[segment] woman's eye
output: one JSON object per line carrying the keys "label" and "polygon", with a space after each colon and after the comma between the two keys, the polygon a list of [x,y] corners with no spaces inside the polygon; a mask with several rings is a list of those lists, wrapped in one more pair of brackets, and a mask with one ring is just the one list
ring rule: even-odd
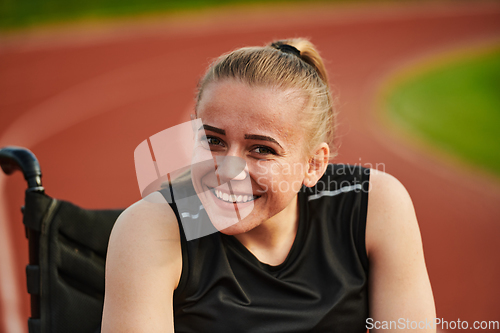
{"label": "woman's eye", "polygon": [[207,142],[211,145],[221,145],[222,143],[220,139],[213,137],[207,137]]}
{"label": "woman's eye", "polygon": [[262,146],[260,147],[256,147],[253,151],[260,155],[274,155],[276,154],[274,150],[268,147]]}
{"label": "woman's eye", "polygon": [[222,147],[224,146],[223,141],[216,137],[206,136],[202,136],[200,139],[201,145],[207,149],[212,149],[218,147]]}

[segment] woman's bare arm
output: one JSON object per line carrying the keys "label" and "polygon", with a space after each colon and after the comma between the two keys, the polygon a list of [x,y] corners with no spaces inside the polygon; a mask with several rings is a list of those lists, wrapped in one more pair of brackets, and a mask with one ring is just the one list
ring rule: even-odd
{"label": "woman's bare arm", "polygon": [[[385,173],[373,170],[370,177],[370,187],[366,233],[366,244],[370,265],[369,291],[370,295],[370,321],[374,325],[382,326],[384,322],[393,326],[378,330],[374,328],[369,332],[436,332],[435,327],[428,324],[436,318],[435,307],[431,287],[424,259],[421,236],[412,202],[408,193],[401,183],[393,177]],[[416,324],[420,325],[421,330],[412,330],[407,326]]]}
{"label": "woman's bare arm", "polygon": [[175,214],[160,193],[156,192],[126,209],[119,217],[112,231],[108,248],[106,268],[106,290],[103,315],[102,332],[106,333],[117,332],[151,333],[155,332],[174,333],[172,299],[174,290],[179,282],[182,266],[182,260],[179,229]]}

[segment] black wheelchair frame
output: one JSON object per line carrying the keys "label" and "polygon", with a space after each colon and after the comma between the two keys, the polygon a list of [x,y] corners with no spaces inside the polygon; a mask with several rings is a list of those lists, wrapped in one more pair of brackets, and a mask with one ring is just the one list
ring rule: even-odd
{"label": "black wheelchair frame", "polygon": [[105,263],[108,241],[114,223],[123,209],[103,210],[91,210],[81,208],[69,202],[52,198],[46,194],[41,180],[42,174],[37,158],[29,149],[11,146],[0,149],[0,166],[7,175],[17,170],[21,171],[28,184],[25,194],[25,204],[22,208],[24,223],[29,244],[29,263],[26,267],[27,289],[31,299],[31,316],[28,320],[28,333],[88,333],[99,332],[104,299],[104,287]]}

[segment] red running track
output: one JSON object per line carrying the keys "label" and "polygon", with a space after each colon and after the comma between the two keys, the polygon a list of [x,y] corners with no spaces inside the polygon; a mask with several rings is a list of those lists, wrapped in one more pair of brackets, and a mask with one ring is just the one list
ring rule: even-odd
{"label": "red running track", "polygon": [[[187,20],[111,26],[5,37],[0,38],[0,146],[13,145],[28,146],[38,157],[42,166],[44,184],[49,195],[71,201],[87,208],[110,208],[127,206],[140,198],[134,171],[133,152],[138,143],[153,134],[188,119],[196,84],[210,58],[237,47],[263,44],[277,38],[309,36],[326,58],[332,82],[340,97],[342,144],[336,161],[369,165],[377,164],[401,180],[412,196],[421,228],[428,268],[436,300],[438,317],[451,321],[500,320],[500,273],[498,240],[500,236],[500,188],[497,181],[450,165],[419,150],[406,146],[379,123],[374,115],[376,94],[384,78],[395,70],[424,57],[500,38],[500,3],[477,3],[354,7],[329,7],[255,10],[248,13],[219,13]],[[25,287],[24,268],[28,257],[20,213],[25,185],[20,174],[7,178],[1,174],[0,182],[0,332],[25,332],[29,308]]]}

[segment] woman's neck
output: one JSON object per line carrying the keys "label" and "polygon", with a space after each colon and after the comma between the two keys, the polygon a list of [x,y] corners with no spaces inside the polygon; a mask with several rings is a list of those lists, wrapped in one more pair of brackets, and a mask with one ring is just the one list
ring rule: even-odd
{"label": "woman's neck", "polygon": [[240,234],[234,236],[260,261],[267,264],[275,266],[281,264],[286,259],[295,239],[298,227],[299,213],[298,196],[296,196],[285,209],[279,213],[250,231]]}

